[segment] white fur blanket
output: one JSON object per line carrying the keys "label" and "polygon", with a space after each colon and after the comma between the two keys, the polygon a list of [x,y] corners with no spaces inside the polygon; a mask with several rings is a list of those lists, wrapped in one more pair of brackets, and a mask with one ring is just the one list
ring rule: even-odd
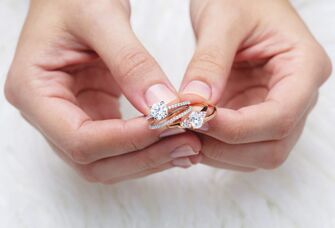
{"label": "white fur blanket", "polygon": [[[319,102],[309,119],[304,134],[284,166],[274,171],[262,171],[250,174],[244,174],[215,169],[199,165],[187,170],[175,169],[142,179],[123,183],[113,186],[107,186],[85,183],[49,149],[43,138],[19,116],[16,110],[6,103],[4,97],[0,96],[0,227],[7,228],[26,227],[30,228],[135,227],[209,227],[288,228],[292,227],[307,228],[335,228],[335,79],[331,78],[322,88]],[[184,70],[193,50],[194,42],[188,14],[188,2],[179,0],[133,1],[133,24],[136,32],[145,45],[156,58],[176,86],[180,83]],[[2,87],[14,51],[18,36],[28,5],[27,0],[0,0],[0,87]],[[334,60],[335,56],[335,0],[301,0],[295,4],[309,26]],[[134,116],[134,111],[125,104],[123,110],[126,116]]]}

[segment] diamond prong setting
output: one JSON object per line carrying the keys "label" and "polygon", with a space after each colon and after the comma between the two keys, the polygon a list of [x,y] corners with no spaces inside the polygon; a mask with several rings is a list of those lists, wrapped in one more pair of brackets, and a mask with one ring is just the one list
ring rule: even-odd
{"label": "diamond prong setting", "polygon": [[149,128],[152,129],[158,129],[171,124],[180,119],[192,111],[192,109],[190,106],[189,108],[182,112],[172,118],[168,120],[155,125],[150,125]]}
{"label": "diamond prong setting", "polygon": [[[208,121],[214,117],[216,113],[216,108],[206,104],[197,104],[191,105],[191,101],[185,101],[173,104],[168,105],[165,101],[160,101],[160,102],[153,104],[150,108],[149,114],[147,118],[150,122],[149,129],[157,129],[162,128],[166,126],[170,128],[178,127],[180,128],[194,130],[202,128],[204,123]],[[208,114],[208,110],[212,110],[212,112]],[[202,107],[201,109],[194,107]]]}
{"label": "diamond prong setting", "polygon": [[206,116],[206,112],[200,111],[201,112],[194,111],[189,114],[188,118],[184,119],[181,123],[181,127],[190,129],[190,128],[194,129],[198,129],[202,127]]}
{"label": "diamond prong setting", "polygon": [[156,120],[161,120],[167,117],[168,115],[168,108],[165,102],[164,101],[160,101],[160,102],[154,104],[150,107],[150,111],[149,116],[150,118],[154,118]]}

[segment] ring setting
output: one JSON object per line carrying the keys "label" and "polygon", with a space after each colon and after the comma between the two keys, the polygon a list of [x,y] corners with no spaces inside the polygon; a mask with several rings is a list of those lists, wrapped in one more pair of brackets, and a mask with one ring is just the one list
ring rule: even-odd
{"label": "ring setting", "polygon": [[200,111],[201,112],[193,111],[192,111],[188,117],[189,118],[184,119],[180,124],[181,127],[187,129],[198,129],[202,127],[206,116],[206,112]]}
{"label": "ring setting", "polygon": [[195,103],[193,104],[189,101],[185,101],[173,104],[168,105],[163,101],[153,104],[150,108],[149,114],[146,118],[150,121],[149,128],[152,129],[157,129],[165,127],[172,128],[195,129],[200,129],[204,123],[210,120],[215,117],[216,113],[216,107],[210,105],[206,103]]}
{"label": "ring setting", "polygon": [[152,118],[159,121],[159,120],[163,120],[165,118],[169,116],[169,111],[172,110],[177,109],[182,107],[187,106],[191,103],[188,101],[181,102],[169,105],[164,102],[166,101],[161,101],[159,102],[154,104],[150,107],[150,111],[148,117],[147,115],[147,119],[152,119]]}

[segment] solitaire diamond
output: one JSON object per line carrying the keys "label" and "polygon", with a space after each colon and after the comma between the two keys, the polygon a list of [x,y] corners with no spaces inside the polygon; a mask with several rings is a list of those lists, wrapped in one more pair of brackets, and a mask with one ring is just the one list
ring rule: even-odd
{"label": "solitaire diamond", "polygon": [[164,101],[160,101],[159,103],[156,103],[151,106],[150,113],[150,117],[151,117],[157,120],[161,120],[168,116],[168,108]]}
{"label": "solitaire diamond", "polygon": [[194,129],[198,129],[201,128],[204,122],[204,120],[206,116],[206,112],[194,112],[196,111],[193,112],[189,115],[188,120],[191,125]]}

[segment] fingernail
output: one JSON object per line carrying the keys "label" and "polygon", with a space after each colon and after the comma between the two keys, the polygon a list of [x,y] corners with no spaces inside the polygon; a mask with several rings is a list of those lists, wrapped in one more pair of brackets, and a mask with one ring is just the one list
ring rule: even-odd
{"label": "fingernail", "polygon": [[145,94],[145,98],[148,106],[157,103],[161,101],[169,102],[174,100],[178,98],[177,97],[166,85],[162,84],[156,84],[148,88]]}
{"label": "fingernail", "polygon": [[193,150],[193,148],[192,147],[188,145],[183,145],[185,146],[181,146],[177,148],[171,153],[171,157],[173,158],[177,158],[190,156],[198,154]]}
{"label": "fingernail", "polygon": [[181,134],[187,132],[183,129],[179,128],[175,128],[171,129],[168,129],[162,132],[159,137],[162,138],[175,135]]}
{"label": "fingernail", "polygon": [[200,96],[206,100],[209,100],[211,96],[211,89],[208,84],[198,80],[193,80],[195,81],[192,81],[184,88],[183,93],[186,94],[195,94],[199,96]]}
{"label": "fingernail", "polygon": [[174,166],[183,168],[187,168],[191,166],[192,166],[192,164],[189,158],[180,158],[173,160],[172,163]]}

